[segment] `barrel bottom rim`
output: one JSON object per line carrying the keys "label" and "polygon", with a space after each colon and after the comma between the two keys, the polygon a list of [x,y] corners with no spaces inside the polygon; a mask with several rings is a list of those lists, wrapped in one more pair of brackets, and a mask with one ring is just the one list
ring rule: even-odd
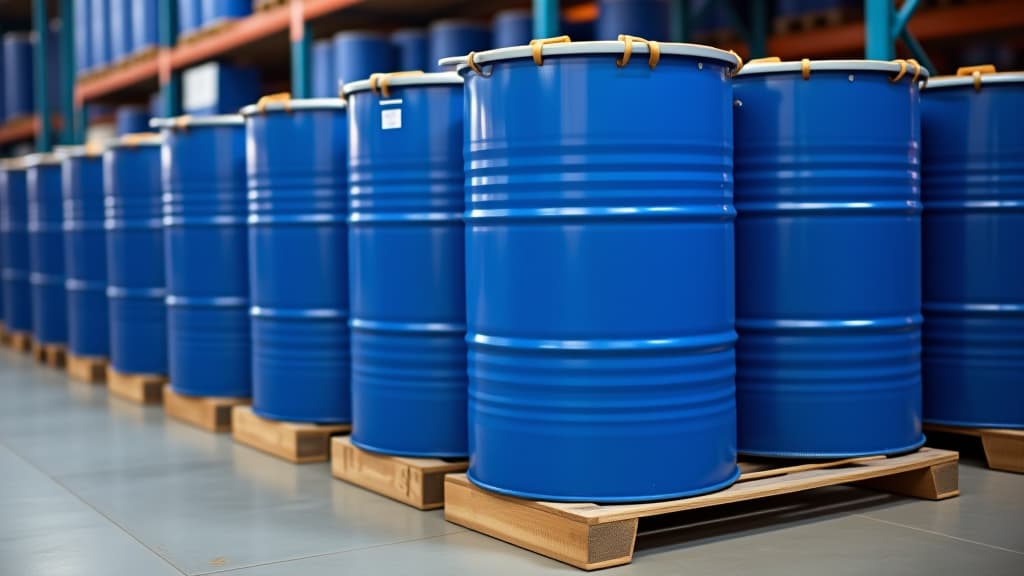
{"label": "barrel bottom rim", "polygon": [[382,448],[357,440],[355,433],[350,436],[350,442],[359,449],[369,452],[383,455],[413,458],[424,458],[453,459],[464,460],[468,459],[468,450],[451,452],[441,451],[432,452],[428,451],[420,451],[398,450]]}
{"label": "barrel bottom rim", "polygon": [[185,387],[180,386],[172,381],[169,382],[171,390],[177,394],[197,398],[239,399],[243,400],[247,400],[251,398],[251,390],[246,394],[222,393],[209,393],[212,391]]}
{"label": "barrel bottom rim", "polygon": [[925,418],[924,424],[965,428],[992,429],[1001,429],[1024,430],[1024,422],[1018,423],[998,423],[984,422]]}
{"label": "barrel bottom rim", "polygon": [[881,449],[872,451],[788,451],[752,450],[738,449],[738,453],[743,456],[747,456],[771,458],[816,459],[837,459],[879,456],[893,456],[905,454],[912,452],[923,446],[927,437],[922,433],[920,439],[908,445],[901,447]]}
{"label": "barrel bottom rim", "polygon": [[308,417],[286,417],[258,408],[253,403],[252,408],[253,413],[262,418],[278,422],[305,423],[329,425],[345,425],[351,423],[351,418],[329,419],[320,419]]}
{"label": "barrel bottom rim", "polygon": [[67,353],[79,359],[84,359],[109,362],[110,358],[109,350],[105,351],[92,351],[86,350],[84,351],[80,348],[76,348],[69,344]]}
{"label": "barrel bottom rim", "polygon": [[530,500],[552,502],[581,503],[615,504],[642,503],[673,500],[713,493],[730,487],[739,479],[741,472],[737,464],[732,474],[724,481],[711,485],[685,491],[659,494],[631,496],[625,495],[620,497],[598,496],[599,497],[554,495],[500,488],[478,480],[471,471],[467,471],[467,478],[475,485],[485,490],[501,495]]}
{"label": "barrel bottom rim", "polygon": [[67,347],[68,343],[67,339],[52,338],[46,339],[32,334],[38,344],[48,346],[63,346]]}

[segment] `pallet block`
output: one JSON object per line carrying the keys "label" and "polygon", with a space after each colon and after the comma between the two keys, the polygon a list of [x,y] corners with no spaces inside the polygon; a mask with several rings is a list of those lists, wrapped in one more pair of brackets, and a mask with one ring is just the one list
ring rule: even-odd
{"label": "pallet block", "polygon": [[216,397],[200,397],[183,395],[175,392],[170,384],[165,384],[163,390],[163,398],[164,410],[169,416],[197,427],[214,433],[231,432],[232,428],[232,407],[242,405],[247,405],[252,401],[248,398]]}
{"label": "pallet block", "polygon": [[329,441],[331,436],[348,433],[352,427],[348,424],[330,425],[276,421],[263,418],[255,414],[250,406],[235,406],[232,410],[232,436],[235,441],[291,462],[299,464],[328,461],[330,452]]}
{"label": "pallet block", "polygon": [[417,458],[392,456],[367,452],[353,445],[349,437],[336,437],[331,440],[331,470],[334,477],[422,510],[436,509],[444,506],[444,479],[446,474],[464,472],[468,467],[468,462],[464,460],[449,461],[433,458]]}
{"label": "pallet block", "polygon": [[940,500],[958,495],[958,453],[950,451],[923,448],[915,453],[897,457],[871,457],[772,467],[768,465],[740,465],[744,472],[736,484],[719,492],[682,499],[639,504],[601,505],[589,503],[558,503],[534,501],[498,495],[480,488],[470,482],[465,474],[449,474],[445,480],[445,518],[452,522],[585,570],[591,570],[631,563],[639,519],[842,484],[862,484],[869,487],[930,500]]}
{"label": "pallet block", "polygon": [[84,382],[100,384],[105,383],[107,379],[108,360],[102,357],[80,356],[68,353],[66,361],[66,370],[71,378]]}
{"label": "pallet block", "polygon": [[32,353],[35,360],[42,365],[59,369],[63,369],[66,363],[67,347],[63,344],[46,344],[38,342],[33,342]]}
{"label": "pallet block", "polygon": [[15,332],[8,332],[8,344],[13,350],[25,353],[31,353],[33,349],[33,338],[29,332],[13,331]]}
{"label": "pallet block", "polygon": [[163,387],[167,380],[166,376],[153,374],[127,374],[119,372],[112,367],[108,367],[107,384],[110,393],[120,398],[140,404],[161,404]]}
{"label": "pallet block", "polygon": [[972,428],[932,425],[927,424],[923,427],[926,431],[977,437],[981,439],[988,467],[995,470],[1019,473],[1024,473],[1024,430],[983,428]]}

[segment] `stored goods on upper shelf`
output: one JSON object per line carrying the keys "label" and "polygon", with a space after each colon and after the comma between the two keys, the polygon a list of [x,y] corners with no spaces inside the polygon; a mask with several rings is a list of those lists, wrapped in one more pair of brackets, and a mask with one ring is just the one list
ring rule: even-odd
{"label": "stored goods on upper shelf", "polygon": [[255,101],[260,96],[260,71],[256,68],[243,67],[223,62],[210,62],[184,70],[182,75],[183,112],[187,114],[198,115],[214,115],[235,113],[243,106]]}

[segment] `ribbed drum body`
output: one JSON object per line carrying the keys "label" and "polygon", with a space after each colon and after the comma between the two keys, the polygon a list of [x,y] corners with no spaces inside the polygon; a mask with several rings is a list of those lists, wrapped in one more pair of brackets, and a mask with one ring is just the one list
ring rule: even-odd
{"label": "ribbed drum body", "polygon": [[532,28],[532,16],[530,10],[523,9],[504,10],[495,15],[492,25],[492,37],[494,47],[498,48],[502,47],[528,44],[533,37]]}
{"label": "ribbed drum body", "polygon": [[167,374],[167,349],[163,231],[162,226],[160,147],[151,143],[136,145],[125,144],[110,148],[104,153],[105,219],[107,253],[110,353],[113,369],[124,373]]}
{"label": "ribbed drum body", "polygon": [[395,69],[404,71],[432,69],[433,63],[428,63],[428,38],[426,29],[413,28],[397,29],[390,37],[395,53]]}
{"label": "ribbed drum body", "polygon": [[159,42],[158,27],[159,0],[134,0],[131,13],[132,21],[132,52],[136,53],[144,49],[156,46]]}
{"label": "ribbed drum body", "polygon": [[918,92],[908,76],[895,85],[887,72],[859,70],[812,71],[807,81],[798,72],[747,75],[746,71],[736,78],[737,332],[737,393],[740,452],[766,456],[831,457],[893,453],[911,450],[921,444],[921,374],[919,136]]}
{"label": "ribbed drum body", "polygon": [[475,21],[452,19],[446,19],[433,22],[429,28],[429,53],[428,64],[431,70],[442,70],[437,63],[441,58],[466,55],[470,52],[488,50],[491,46],[491,37],[489,27]]}
{"label": "ribbed drum body", "polygon": [[932,423],[975,427],[1024,428],[1024,118],[1019,110],[1024,99],[1024,74],[1017,83],[984,83],[978,91],[971,85],[926,90],[922,96],[922,161],[924,212],[924,419]]}
{"label": "ribbed drum body", "polygon": [[91,69],[107,67],[112,61],[112,49],[110,19],[111,0],[90,0],[90,15],[88,19],[90,29],[90,38],[92,43],[91,52]]}
{"label": "ribbed drum body", "polygon": [[65,256],[68,338],[70,352],[78,356],[106,357],[109,353],[108,306],[106,293],[107,275],[104,218],[103,164],[100,156],[77,154],[64,159],[62,163],[62,184],[64,203],[63,225]]}
{"label": "ribbed drum body", "polygon": [[132,0],[109,0],[108,24],[109,28],[112,61],[118,62],[132,53],[133,47]]}
{"label": "ribbed drum body", "polygon": [[3,268],[2,272],[4,301],[4,323],[7,332],[32,332],[32,298],[29,280],[29,261],[27,208],[26,172],[24,168],[0,166],[0,236],[0,244],[3,250]]}
{"label": "ribbed drum body", "polygon": [[[185,35],[193,32],[203,27],[202,0],[178,0],[177,4],[178,18],[178,29],[179,35]],[[91,0],[94,2],[98,0]]]}
{"label": "ribbed drum body", "polygon": [[671,35],[671,4],[669,0],[599,0],[599,15],[596,22],[595,40],[614,40],[621,34],[634,35],[652,40],[663,41],[669,40]]}
{"label": "ribbed drum body", "polygon": [[74,44],[76,73],[80,75],[93,67],[92,54],[92,41],[91,34],[92,30],[91,17],[91,0],[74,0],[73,6],[74,18]]}
{"label": "ribbed drum body", "polygon": [[[732,156],[731,90],[724,61],[712,58],[663,55],[655,71],[648,68],[646,54],[636,55],[625,70],[616,67],[614,54],[547,57],[540,68],[527,57],[484,66],[485,76],[466,73],[468,137],[466,148],[466,285],[468,342],[470,479],[491,490],[531,498],[594,502],[661,499],[706,492],[730,485],[737,476],[735,441]],[[628,94],[672,94],[672,105],[622,105]]]}
{"label": "ribbed drum body", "polygon": [[33,335],[36,341],[43,344],[67,344],[67,305],[65,287],[62,191],[61,193],[61,169],[59,163],[47,160],[28,167],[26,174],[28,209],[28,225],[30,273],[29,280],[32,292],[32,317]]}
{"label": "ribbed drum body", "polygon": [[250,0],[201,0],[201,26],[207,26],[222,20],[242,17],[251,13],[253,4]]}
{"label": "ribbed drum body", "polygon": [[[389,72],[394,71],[395,66],[393,46],[387,36],[379,33],[367,31],[345,31],[334,35],[334,59],[336,70],[336,80],[343,83],[364,79],[375,73]],[[336,84],[333,96],[338,93]]]}
{"label": "ribbed drum body", "polygon": [[116,134],[119,136],[132,133],[143,132],[147,130],[150,117],[150,112],[148,106],[138,105],[121,105],[116,108],[115,115]]}
{"label": "ribbed drum body", "polygon": [[[364,90],[349,95],[349,270],[351,307],[352,397],[353,443],[370,451],[412,456],[463,457],[467,454],[466,423],[466,373],[463,198],[463,100],[461,83],[442,85],[419,85],[392,88],[388,99]],[[382,127],[382,115],[401,113],[401,128]]]}
{"label": "ribbed drum body", "polygon": [[33,114],[34,109],[33,56],[32,43],[28,34],[22,33],[5,33],[3,37],[3,52],[2,56],[4,60],[2,90],[0,94],[5,100],[5,112],[8,120]]}
{"label": "ribbed drum body", "polygon": [[348,136],[346,115],[340,100],[326,100],[336,107],[247,114],[246,135],[249,200],[249,246],[253,371],[253,408],[256,413],[276,420],[322,422],[348,422],[350,418],[348,300],[346,218],[346,155]]}
{"label": "ribbed drum body", "polygon": [[332,39],[316,41],[312,48],[312,93],[314,98],[326,98],[337,97],[339,90],[334,55],[334,47]]}
{"label": "ribbed drum body", "polygon": [[245,132],[240,117],[233,115],[220,124],[197,124],[163,129],[164,237],[166,256],[168,339],[168,363],[171,386],[179,393],[198,396],[244,397],[251,395],[246,213]]}

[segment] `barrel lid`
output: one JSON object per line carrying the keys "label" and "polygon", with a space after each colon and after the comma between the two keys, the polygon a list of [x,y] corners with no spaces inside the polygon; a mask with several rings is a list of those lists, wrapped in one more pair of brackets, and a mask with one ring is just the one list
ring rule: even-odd
{"label": "barrel lid", "polygon": [[92,141],[82,145],[63,145],[55,147],[55,153],[59,155],[62,159],[84,157],[97,157],[102,156],[103,146],[98,142]]}
{"label": "barrel lid", "polygon": [[244,117],[239,114],[230,114],[228,115],[196,116],[186,115],[174,117],[160,118],[152,118],[149,123],[150,128],[167,129],[183,129],[191,127],[196,127],[209,126],[213,127],[228,126],[244,126]]}
{"label": "barrel lid", "polygon": [[[542,58],[547,58],[563,56],[586,55],[622,55],[626,49],[626,43],[622,41],[584,41],[576,42],[549,43],[542,46]],[[740,65],[740,59],[734,53],[709,46],[695,44],[658,42],[661,56],[684,56],[713,59],[735,67]],[[520,59],[532,59],[534,55],[532,46],[522,45],[496,49],[474,53],[473,60],[476,65],[492,64],[498,62]],[[442,67],[456,67],[461,74],[470,69],[466,55],[441,58],[438,63]],[[631,42],[632,55],[649,55],[650,49],[646,41],[635,40]]]}
{"label": "barrel lid", "polygon": [[12,157],[8,158],[4,158],[0,159],[0,169],[8,171],[16,171],[25,170],[26,167],[25,162],[25,157]]}
{"label": "barrel lid", "polygon": [[397,73],[393,74],[383,74],[367,79],[345,83],[342,88],[343,93],[347,96],[354,93],[375,89],[370,82],[376,82],[378,86],[385,81],[388,88],[404,87],[446,85],[461,85],[465,82],[462,77],[452,72],[438,72],[436,73],[410,74]]}
{"label": "barrel lid", "polygon": [[163,138],[157,133],[146,132],[144,133],[136,133],[126,134],[114,139],[107,141],[107,149],[126,148],[132,148],[144,146],[160,146],[163,142]]}
{"label": "barrel lid", "polygon": [[804,73],[811,74],[818,72],[862,72],[866,71],[879,72],[896,75],[903,71],[907,79],[912,78],[916,75],[921,78],[928,78],[928,71],[924,68],[919,66],[919,73],[915,71],[913,64],[905,60],[884,61],[880,60],[843,59],[827,60],[806,60],[784,61],[768,58],[750,61],[737,73],[738,77],[766,74]]}
{"label": "barrel lid", "polygon": [[[337,98],[311,98],[309,99],[301,99],[269,102],[263,105],[262,112],[275,112],[303,110],[345,110],[347,105],[343,99]],[[241,109],[240,114],[243,116],[252,116],[261,114],[261,109],[259,104],[252,104]]]}
{"label": "barrel lid", "polygon": [[48,166],[59,165],[62,159],[60,155],[56,153],[34,153],[24,157],[24,167],[29,168],[40,166]]}
{"label": "barrel lid", "polygon": [[985,85],[1024,83],[1024,71],[1015,71],[997,72],[994,66],[990,65],[959,67],[957,74],[938,76],[929,80],[924,89],[930,90],[956,87],[969,86],[979,89]]}

